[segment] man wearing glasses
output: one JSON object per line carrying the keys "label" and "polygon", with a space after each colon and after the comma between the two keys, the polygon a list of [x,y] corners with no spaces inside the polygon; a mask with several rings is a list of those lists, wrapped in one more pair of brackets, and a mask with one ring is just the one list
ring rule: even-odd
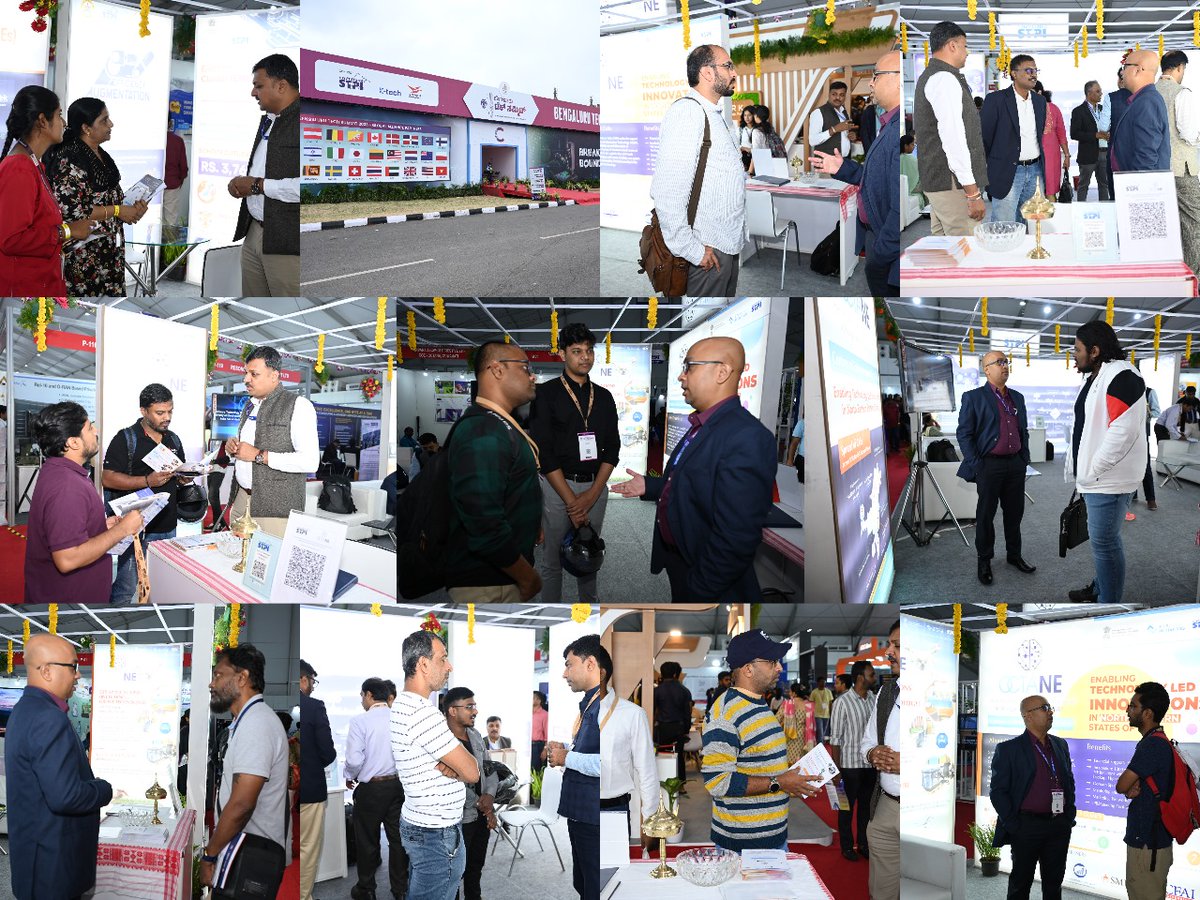
{"label": "man wearing glasses", "polygon": [[1021,525],[1024,509],[1025,470],[1030,460],[1026,406],[1023,395],[1006,387],[1010,372],[1009,362],[1003,351],[993,350],[982,358],[981,369],[988,383],[963,394],[956,436],[963,457],[957,475],[977,486],[976,541],[978,580],[986,586],[993,583],[991,564],[995,539],[994,518],[998,504],[1002,508],[1007,561],[1023,573],[1033,573],[1036,568],[1022,560]]}
{"label": "man wearing glasses", "polygon": [[1012,849],[1012,870],[1009,877],[1008,896],[1012,900],[1028,900],[1036,867],[1041,867],[1041,896],[1047,900],[1060,900],[1071,833],[1076,818],[1075,785],[1067,741],[1048,733],[1053,724],[1054,709],[1042,696],[1030,696],[1021,701],[1020,712],[1027,729],[1020,735],[997,745],[991,764],[990,800],[998,815],[994,846],[1010,844]]}
{"label": "man wearing glasses", "polygon": [[45,634],[31,636],[24,649],[27,684],[8,721],[4,751],[7,780],[8,824],[12,893],[19,897],[80,898],[95,885],[100,808],[110,804],[114,793],[110,783],[94,777],[84,749],[67,716],[67,703],[79,678],[74,646],[60,637]]}
{"label": "man wearing glasses", "polygon": [[1125,109],[1118,119],[1114,113],[1109,159],[1115,182],[1115,174],[1125,172],[1152,171],[1164,171],[1172,168],[1170,122],[1163,94],[1153,87],[1159,67],[1157,53],[1149,50],[1136,50],[1128,54],[1124,65],[1124,86],[1131,92],[1125,103]]}
{"label": "man wearing glasses", "polygon": [[466,687],[456,686],[446,693],[444,703],[446,722],[452,734],[475,759],[480,773],[480,779],[473,783],[465,783],[466,795],[462,821],[463,843],[466,850],[466,860],[463,878],[464,900],[482,900],[481,877],[491,833],[498,825],[493,802],[499,785],[499,778],[494,770],[490,773],[485,772],[486,744],[482,736],[474,727],[478,712],[473,692]]}
{"label": "man wearing glasses", "polygon": [[[651,185],[651,194],[664,240],[672,254],[690,262],[686,294],[690,296],[732,297],[736,292],[739,257],[745,238],[745,179],[739,143],[721,101],[735,92],[736,73],[727,51],[718,45],[699,45],[687,57],[687,76],[691,90],[670,106],[660,126],[658,155]],[[704,178],[694,216],[689,216],[689,203],[694,178]],[[710,144],[702,171],[697,171],[707,121]]]}
{"label": "man wearing glasses", "polygon": [[[1045,98],[1033,90],[1038,80],[1038,70],[1032,56],[1021,54],[1012,58],[1009,73],[1012,83],[1008,89],[989,93],[985,98],[981,113],[981,127],[988,168],[988,187],[992,200],[990,221],[1013,221],[1025,224],[1020,207],[1034,194],[1039,179],[1045,192],[1046,174],[1041,148],[1047,113]],[[1057,179],[1059,173],[1051,173]]]}

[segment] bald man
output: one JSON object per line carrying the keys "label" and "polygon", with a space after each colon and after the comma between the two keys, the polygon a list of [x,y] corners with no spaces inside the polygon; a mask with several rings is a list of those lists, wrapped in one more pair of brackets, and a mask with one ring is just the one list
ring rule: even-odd
{"label": "bald man", "polygon": [[1053,722],[1053,708],[1043,696],[1029,696],[1021,702],[1020,711],[1026,730],[1019,736],[998,744],[992,758],[989,797],[998,815],[994,846],[1010,844],[1012,848],[1012,871],[1009,877],[1007,897],[1011,900],[1028,900],[1036,867],[1041,869],[1041,897],[1045,900],[1061,900],[1067,853],[1076,816],[1075,789],[1069,747],[1064,739],[1048,734]]}
{"label": "bald man", "polygon": [[1119,186],[1120,180],[1115,177],[1122,173],[1145,171],[1165,171],[1171,169],[1171,141],[1169,116],[1163,96],[1154,86],[1158,68],[1157,52],[1147,50],[1136,50],[1129,53],[1124,63],[1124,87],[1132,93],[1125,101],[1125,111],[1118,117],[1114,112],[1109,159],[1114,178],[1114,186]]}
{"label": "bald man", "polygon": [[964,393],[956,433],[962,458],[957,474],[966,481],[975,483],[977,488],[976,543],[978,580],[986,586],[994,583],[991,565],[995,539],[994,518],[998,504],[1002,510],[1008,563],[1028,575],[1037,569],[1022,559],[1021,522],[1023,516],[1025,472],[1030,460],[1026,407],[1023,395],[1007,388],[1010,370],[1009,359],[999,350],[983,355],[979,371],[988,380],[985,385]]}
{"label": "bald man", "polygon": [[8,721],[4,748],[13,895],[26,900],[81,897],[95,885],[100,810],[113,799],[112,787],[104,780],[95,778],[80,740],[67,715],[67,701],[72,695],[79,677],[74,646],[62,638],[45,634],[32,636],[25,646],[26,686]]}
{"label": "bald man", "polygon": [[651,560],[651,572],[667,571],[673,602],[715,601],[740,602],[761,597],[753,562],[771,506],[776,460],[774,435],[741,406],[737,391],[746,369],[744,348],[738,340],[721,336],[696,341],[686,352],[678,378],[685,398],[695,410],[685,421],[668,421],[668,441],[676,440],[663,477],[646,477],[627,468],[630,480],[609,489],[616,493],[657,503]]}

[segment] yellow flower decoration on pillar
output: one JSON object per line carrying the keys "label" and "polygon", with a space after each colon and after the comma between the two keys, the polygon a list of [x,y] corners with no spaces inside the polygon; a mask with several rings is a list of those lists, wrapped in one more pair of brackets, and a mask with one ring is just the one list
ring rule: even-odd
{"label": "yellow flower decoration on pillar", "polygon": [[1105,318],[1106,323],[1110,326],[1113,324],[1114,316],[1114,310],[1115,298],[1110,296],[1107,300]]}
{"label": "yellow flower decoration on pillar", "polygon": [[371,614],[376,617],[382,617],[382,607],[380,603],[373,603],[370,610]]}
{"label": "yellow flower decoration on pillar", "polygon": [[377,300],[377,317],[375,333],[375,350],[382,350],[385,340],[385,320],[387,297],[379,297]]}
{"label": "yellow flower decoration on pillar", "polygon": [[1159,353],[1162,319],[1162,315],[1155,315],[1155,328],[1153,341],[1154,359],[1154,371],[1158,370]]}
{"label": "yellow flower decoration on pillar", "polygon": [[141,0],[140,7],[139,36],[144,38],[151,35],[148,25],[148,20],[150,8],[150,0]]}
{"label": "yellow flower decoration on pillar", "polygon": [[398,364],[402,365],[404,361],[403,350],[403,346],[397,341],[397,351],[396,355]]}
{"label": "yellow flower decoration on pillar", "polygon": [[988,298],[984,296],[981,300],[981,337],[988,337]]}
{"label": "yellow flower decoration on pillar", "polygon": [[232,603],[230,609],[229,642],[229,648],[237,648],[240,629],[240,603]]}
{"label": "yellow flower decoration on pillar", "polygon": [[58,611],[58,603],[51,603],[48,607],[48,615],[49,633],[53,635],[57,635]]}
{"label": "yellow flower decoration on pillar", "polygon": [[1061,324],[1055,324],[1055,332],[1054,336],[1055,340],[1054,350],[1055,354],[1061,352],[1060,344],[1061,330]]}
{"label": "yellow flower decoration on pillar", "polygon": [[435,321],[444,325],[446,321],[445,306],[445,302],[443,297],[433,297],[433,314]]}
{"label": "yellow flower decoration on pillar", "polygon": [[417,349],[416,324],[415,313],[410,310],[407,315],[408,343],[410,350],[415,352]]}
{"label": "yellow flower decoration on pillar", "polygon": [[929,42],[925,40],[924,45],[924,63],[927,67],[929,63]]}
{"label": "yellow flower decoration on pillar", "polygon": [[967,9],[968,17],[971,21],[975,21],[977,17],[977,0],[967,0]]}
{"label": "yellow flower decoration on pillar", "polygon": [[578,624],[584,623],[591,617],[592,611],[591,603],[576,603],[572,604],[571,613],[572,621]]}
{"label": "yellow flower decoration on pillar", "polygon": [[989,50],[995,51],[996,47],[996,20],[994,12],[989,12],[988,16],[989,34]]}
{"label": "yellow flower decoration on pillar", "polygon": [[825,16],[825,21],[827,25],[832,27],[836,21],[836,15],[835,10],[836,0],[827,0]]}
{"label": "yellow flower decoration on pillar", "polygon": [[468,618],[467,622],[468,626],[468,644],[471,645],[476,643],[474,635],[475,619],[475,603],[467,603]]}
{"label": "yellow flower decoration on pillar", "polygon": [[115,660],[116,638],[115,634],[111,634],[109,642],[109,652],[110,656],[109,665],[110,668],[115,668]]}
{"label": "yellow flower decoration on pillar", "polygon": [[953,650],[955,655],[961,655],[962,604],[953,604],[953,637],[954,643]]}
{"label": "yellow flower decoration on pillar", "polygon": [[323,333],[318,336],[317,358],[314,369],[318,374],[324,371],[324,361],[325,341],[326,337]]}
{"label": "yellow flower decoration on pillar", "polygon": [[1200,47],[1200,10],[1193,13],[1193,41],[1195,46]]}
{"label": "yellow flower decoration on pillar", "polygon": [[14,647],[13,642],[10,638],[7,643],[7,673],[10,674],[13,672],[13,663]]}
{"label": "yellow flower decoration on pillar", "polygon": [[395,361],[395,357],[393,355],[389,355],[387,362],[387,381],[390,383],[393,379]]}
{"label": "yellow flower decoration on pillar", "polygon": [[647,329],[657,329],[657,298],[651,295],[648,299]]}
{"label": "yellow flower decoration on pillar", "polygon": [[552,310],[550,326],[551,332],[551,352],[556,354],[559,350],[558,345],[558,315],[557,310]]}
{"label": "yellow flower decoration on pillar", "polygon": [[1081,55],[1085,60],[1088,56],[1088,27],[1085,25],[1082,32],[1082,40]]}
{"label": "yellow flower decoration on pillar", "polygon": [[219,321],[219,304],[213,303],[211,307],[210,335],[209,350],[214,352],[217,348]]}
{"label": "yellow flower decoration on pillar", "polygon": [[38,297],[38,310],[36,340],[36,348],[38,352],[44,352],[46,349],[46,336],[45,338],[47,320],[46,309],[46,298]]}
{"label": "yellow flower decoration on pillar", "polygon": [[908,45],[908,34],[907,23],[901,23],[901,47],[903,54],[907,55],[909,50]]}
{"label": "yellow flower decoration on pillar", "polygon": [[686,51],[691,49],[690,19],[689,0],[680,0],[680,4],[683,46]]}
{"label": "yellow flower decoration on pillar", "polygon": [[1104,37],[1103,31],[1104,21],[1104,9],[1103,0],[1096,0],[1096,35],[1097,39],[1102,41]]}
{"label": "yellow flower decoration on pillar", "polygon": [[610,330],[606,335],[605,340],[605,351],[606,355],[605,362],[606,365],[611,365],[612,334]]}
{"label": "yellow flower decoration on pillar", "polygon": [[996,608],[997,620],[997,626],[994,633],[1001,634],[1007,634],[1008,632],[1006,621],[1008,603],[998,603]]}
{"label": "yellow flower decoration on pillar", "polygon": [[757,17],[753,22],[754,56],[754,69],[756,77],[761,77],[760,27]]}
{"label": "yellow flower decoration on pillar", "polygon": [[968,332],[968,348],[971,353],[975,353],[974,332],[973,328],[970,328]]}

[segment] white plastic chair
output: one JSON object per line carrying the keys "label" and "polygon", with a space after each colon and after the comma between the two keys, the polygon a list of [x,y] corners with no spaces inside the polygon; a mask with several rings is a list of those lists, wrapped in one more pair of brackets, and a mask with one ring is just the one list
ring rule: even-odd
{"label": "white plastic chair", "polygon": [[201,297],[236,297],[242,294],[240,261],[241,257],[241,244],[213,247],[205,252],[202,266]]}
{"label": "white plastic chair", "polygon": [[788,220],[782,223],[782,228],[777,220],[773,202],[773,196],[766,190],[747,190],[745,208],[748,230],[751,237],[755,239],[756,249],[761,250],[761,238],[770,238],[773,242],[783,238],[780,290],[783,290],[786,269],[787,243],[787,234],[789,229],[793,231],[796,240],[798,263],[800,263],[798,228],[793,220]]}
{"label": "white plastic chair", "polygon": [[522,836],[527,827],[532,828],[536,837],[536,827],[540,825],[547,831],[559,859],[561,870],[566,871],[550,825],[558,821],[559,817],[557,810],[561,792],[563,773],[559,768],[547,766],[543,773],[542,785],[539,809],[510,808],[499,812],[498,816],[501,822],[517,828],[517,837],[509,872],[510,877],[517,857]]}

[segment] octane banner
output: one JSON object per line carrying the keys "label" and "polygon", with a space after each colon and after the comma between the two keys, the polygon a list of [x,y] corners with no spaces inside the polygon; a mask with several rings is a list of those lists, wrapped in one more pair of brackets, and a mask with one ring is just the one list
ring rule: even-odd
{"label": "octane banner", "polygon": [[[977,785],[976,818],[982,822],[995,822],[995,812],[989,799],[991,760],[996,744],[1024,731],[1019,705],[1024,696],[1043,695],[1055,710],[1052,732],[1068,741],[1076,783],[1077,821],[1072,834],[1064,885],[1106,897],[1125,898],[1125,834],[1128,799],[1114,791],[1116,782],[1131,760],[1140,733],[1129,727],[1125,709],[1137,684],[1150,680],[1163,684],[1171,698],[1171,707],[1163,723],[1166,732],[1192,760],[1200,757],[1200,606],[1190,605],[1086,620],[1012,628],[1006,636],[984,631],[980,640],[979,741],[980,778]],[[1170,900],[1200,897],[1200,835],[1197,831],[1184,847],[1175,846],[1166,897]],[[1011,859],[1005,846],[1001,867],[1010,872]]]}
{"label": "octane banner", "polygon": [[904,615],[902,619],[902,645],[900,695],[902,732],[900,750],[904,763],[901,767],[902,831],[906,835],[953,844],[956,786],[958,660],[953,651],[953,629],[944,624]]}

